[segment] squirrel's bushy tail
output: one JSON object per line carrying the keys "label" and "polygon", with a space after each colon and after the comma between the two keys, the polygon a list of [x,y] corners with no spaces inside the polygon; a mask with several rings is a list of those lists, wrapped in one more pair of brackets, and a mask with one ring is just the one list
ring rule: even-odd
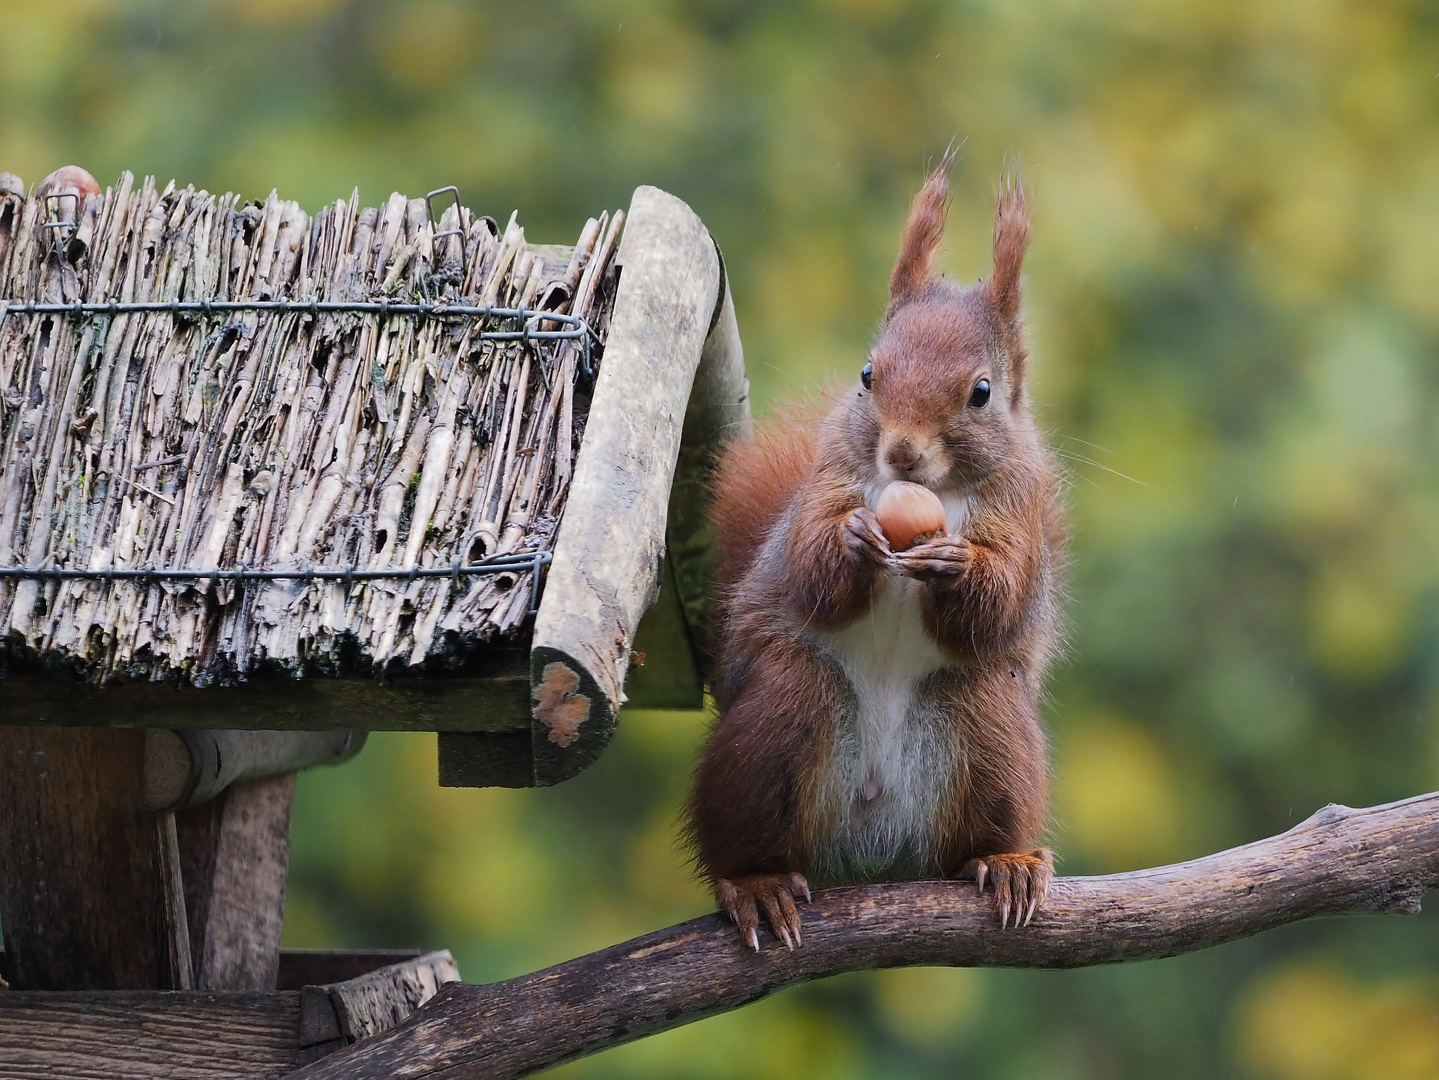
{"label": "squirrel's bushy tail", "polygon": [[756,424],[752,438],[733,438],[717,458],[714,482],[714,499],[710,513],[713,537],[720,555],[719,573],[722,583],[733,584],[746,573],[775,524],[797,492],[814,459],[816,417],[811,410],[797,408]]}

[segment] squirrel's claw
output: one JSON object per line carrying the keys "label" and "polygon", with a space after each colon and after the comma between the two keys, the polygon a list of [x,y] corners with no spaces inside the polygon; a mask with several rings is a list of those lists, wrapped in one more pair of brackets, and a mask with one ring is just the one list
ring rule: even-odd
{"label": "squirrel's claw", "polygon": [[941,538],[917,544],[903,551],[893,553],[891,557],[892,566],[901,574],[925,581],[952,579],[967,571],[972,560],[972,549],[970,543],[961,536]]}
{"label": "squirrel's claw", "polygon": [[1048,849],[1040,848],[1024,854],[1000,854],[970,860],[960,871],[960,877],[975,879],[982,893],[986,880],[992,880],[996,905],[1002,928],[1007,928],[1013,914],[1013,926],[1029,925],[1036,911],[1043,905],[1053,873],[1054,854]]}
{"label": "squirrel's claw", "polygon": [[849,513],[844,522],[843,533],[845,544],[851,555],[859,561],[879,565],[892,555],[889,543],[880,526],[875,512],[867,507],[859,507]]}
{"label": "squirrel's claw", "polygon": [[801,919],[794,902],[802,896],[808,902],[812,897],[806,880],[800,873],[784,874],[761,874],[717,880],[715,891],[719,906],[739,928],[742,940],[755,950],[759,950],[758,930],[761,910],[770,929],[791,951],[802,944]]}

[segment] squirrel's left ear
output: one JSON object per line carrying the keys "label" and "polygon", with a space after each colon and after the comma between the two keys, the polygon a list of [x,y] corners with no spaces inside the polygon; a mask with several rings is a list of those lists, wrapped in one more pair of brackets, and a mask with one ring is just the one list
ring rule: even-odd
{"label": "squirrel's left ear", "polygon": [[913,200],[898,259],[891,277],[889,302],[886,311],[886,319],[903,305],[920,297],[934,277],[934,259],[943,238],[947,206],[949,174],[956,156],[956,149],[952,145]]}
{"label": "squirrel's left ear", "polygon": [[1005,343],[1013,401],[1017,401],[1022,391],[1027,365],[1027,347],[1020,315],[1021,292],[1020,285],[1021,266],[1030,240],[1030,212],[1017,167],[1004,177],[996,209],[993,245],[993,271],[986,285],[986,296],[991,309],[998,320]]}
{"label": "squirrel's left ear", "polygon": [[1020,304],[1020,271],[1030,238],[1030,213],[1017,168],[1003,178],[995,215],[993,249],[993,270],[987,285],[987,297],[994,312],[1006,326],[1018,319]]}

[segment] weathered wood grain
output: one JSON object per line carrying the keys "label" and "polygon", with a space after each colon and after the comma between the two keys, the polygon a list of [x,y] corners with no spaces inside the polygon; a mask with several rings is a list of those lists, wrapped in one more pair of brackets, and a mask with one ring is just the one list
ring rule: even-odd
{"label": "weathered wood grain", "polygon": [[16,989],[61,990],[136,988],[179,989],[190,986],[191,963],[173,815],[148,813],[143,806],[143,732],[137,730],[15,727],[0,725],[0,917],[5,933],[6,977]]}
{"label": "weathered wood grain", "polygon": [[1045,905],[1028,927],[1000,930],[991,899],[967,882],[912,882],[830,890],[803,907],[804,944],[792,953],[767,935],[758,954],[744,947],[733,928],[717,915],[706,916],[539,972],[491,985],[451,985],[399,1027],[292,1073],[288,1080],[394,1080],[516,1077],[758,1000],[783,987],[848,971],[913,965],[1069,967],[1164,957],[1218,944],[1314,915],[1371,912],[1416,913],[1422,892],[1439,883],[1439,792],[1369,809],[1329,806],[1282,835],[1186,863],[1103,877],[1057,879]]}
{"label": "weathered wood grain", "polygon": [[390,965],[348,980],[326,986],[329,1001],[337,1020],[338,1029],[345,1040],[350,1043],[386,1031],[410,1016],[418,1008],[433,998],[442,986],[459,981],[459,972],[452,955],[445,949]]}
{"label": "weathered wood grain", "polygon": [[530,684],[528,674],[507,667],[479,677],[396,678],[381,684],[369,677],[301,680],[259,678],[240,686],[199,688],[143,683],[101,687],[46,678],[37,674],[12,672],[0,679],[1,724],[140,727],[329,730],[353,728],[360,718],[366,730],[451,731],[527,731],[530,726]]}
{"label": "weathered wood grain", "polygon": [[694,211],[675,197],[650,186],[635,191],[620,250],[621,273],[605,353],[534,630],[531,657],[535,784],[552,784],[575,774],[598,756],[612,734],[636,627],[656,597],[664,553],[666,513],[686,409],[703,349],[721,300],[721,267],[715,245]]}
{"label": "weathered wood grain", "polygon": [[294,772],[236,784],[207,802],[184,809],[176,815],[194,970],[194,987],[203,990],[274,990],[277,984],[290,845],[290,827],[295,785]]}
{"label": "weathered wood grain", "polygon": [[163,993],[126,991],[105,993],[0,993],[0,1075],[9,1080],[272,1080],[325,1052],[323,1047],[306,1050],[300,1046],[300,993],[258,994]]}
{"label": "weathered wood grain", "polygon": [[[0,992],[0,1077],[10,1080],[271,1080],[365,1035],[383,1032],[430,998],[443,983],[459,978],[452,956],[440,950],[361,972],[351,979],[279,992]],[[392,953],[290,954],[288,968],[335,971],[396,956]]]}

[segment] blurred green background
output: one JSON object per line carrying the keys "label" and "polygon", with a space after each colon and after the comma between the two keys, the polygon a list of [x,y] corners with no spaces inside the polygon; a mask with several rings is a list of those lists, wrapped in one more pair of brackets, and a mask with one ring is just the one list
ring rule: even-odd
{"label": "blurred green background", "polygon": [[[1026,284],[1043,421],[1070,461],[1074,531],[1070,658],[1054,677],[1049,712],[1057,790],[1053,837],[1066,873],[1108,872],[1192,856],[1283,830],[1328,801],[1367,805],[1439,788],[1439,364],[1439,6],[1403,0],[931,0],[497,2],[0,0],[0,166],[33,181],[71,160],[110,180],[124,168],[260,197],[273,188],[314,208],[358,186],[367,204],[456,182],[472,207],[502,216],[516,206],[532,240],[571,243],[585,218],[654,182],[690,201],[724,247],[759,409],[857,370],[879,313],[908,198],[953,135],[963,139],[945,265],[962,279],[985,273],[992,199],[1006,154],[1020,160],[1037,209]],[[646,1077],[1439,1077],[1439,940],[1431,916],[1318,921],[1176,960],[1063,973],[919,969],[845,977],[574,1064],[555,1075]],[[705,721],[699,713],[630,713],[600,764],[558,790],[439,790],[432,736],[377,735],[355,763],[300,780],[287,944],[451,947],[472,982],[521,973],[708,910],[676,844],[675,813]]]}

